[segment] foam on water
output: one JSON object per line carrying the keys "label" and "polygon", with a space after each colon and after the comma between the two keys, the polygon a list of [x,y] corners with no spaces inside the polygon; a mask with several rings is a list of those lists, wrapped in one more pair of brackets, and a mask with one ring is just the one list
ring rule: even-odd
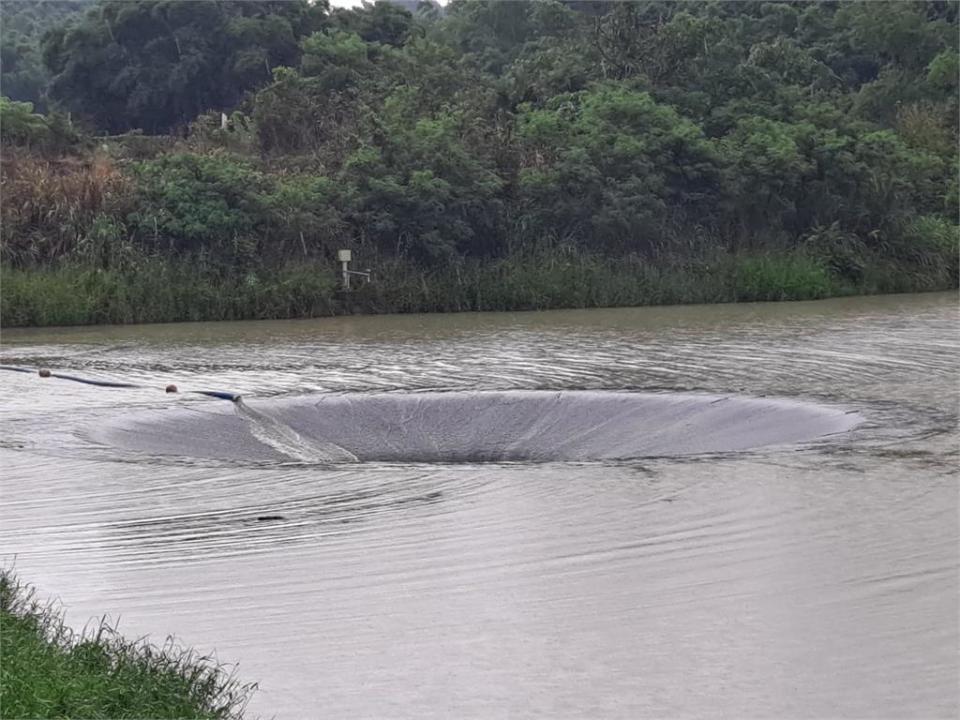
{"label": "foam on water", "polygon": [[316,463],[344,463],[357,462],[357,457],[338,445],[317,438],[305,437],[268,412],[251,408],[241,399],[236,399],[235,404],[238,412],[248,420],[247,428],[252,436],[261,443],[295,460]]}

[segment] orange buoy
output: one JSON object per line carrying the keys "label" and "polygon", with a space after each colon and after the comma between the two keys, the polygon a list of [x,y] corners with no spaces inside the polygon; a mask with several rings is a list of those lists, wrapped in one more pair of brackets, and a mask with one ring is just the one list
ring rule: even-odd
{"label": "orange buoy", "polygon": [[178,389],[176,385],[174,384],[168,384],[165,389],[166,393],[177,393]]}

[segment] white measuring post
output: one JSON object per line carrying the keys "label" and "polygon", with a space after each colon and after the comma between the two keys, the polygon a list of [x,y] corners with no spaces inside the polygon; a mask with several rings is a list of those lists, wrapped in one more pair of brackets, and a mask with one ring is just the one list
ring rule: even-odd
{"label": "white measuring post", "polygon": [[352,252],[348,249],[339,249],[337,254],[338,260],[342,266],[342,277],[344,288],[349,290],[350,286],[350,275],[349,264],[352,259]]}

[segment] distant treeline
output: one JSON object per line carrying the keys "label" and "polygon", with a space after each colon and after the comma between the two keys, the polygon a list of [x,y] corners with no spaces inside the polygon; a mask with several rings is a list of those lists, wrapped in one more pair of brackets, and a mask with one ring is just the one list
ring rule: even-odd
{"label": "distant treeline", "polygon": [[[618,268],[653,268],[664,276],[694,278],[705,268],[755,264],[814,269],[826,279],[815,293],[791,291],[787,270],[779,297],[954,287],[958,272],[958,2],[595,2],[455,0],[448,5],[379,2],[348,10],[304,0],[101,0],[84,3],[3,2],[3,89],[0,132],[3,144],[2,265],[22,282],[33,276],[93,271],[128,280],[160,262],[184,267],[217,288],[277,278],[294,264],[324,269],[331,279],[335,249],[351,248],[363,267],[373,266],[382,302],[362,309],[387,310],[396,277],[418,277],[421,285],[511,263],[542,272],[530,259]],[[355,301],[309,304],[303,314],[350,311]],[[239,303],[230,316],[262,316]],[[439,299],[418,309],[457,309]],[[657,301],[629,292],[620,302]],[[733,285],[722,299],[750,296]],[[697,298],[668,292],[670,302]],[[278,314],[298,314],[296,302]]]}

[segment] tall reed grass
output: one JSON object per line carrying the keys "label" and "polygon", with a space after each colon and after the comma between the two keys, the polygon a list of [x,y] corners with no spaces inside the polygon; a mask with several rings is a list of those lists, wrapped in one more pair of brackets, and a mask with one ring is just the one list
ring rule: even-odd
{"label": "tall reed grass", "polygon": [[662,260],[655,264],[635,256],[617,260],[576,253],[551,250],[486,261],[471,260],[429,271],[403,261],[387,260],[377,265],[371,283],[355,285],[351,292],[341,290],[333,267],[315,262],[256,268],[243,272],[212,268],[182,259],[141,258],[121,272],[68,263],[34,269],[0,268],[0,322],[4,327],[317,317],[342,314],[531,310],[749,301],[808,300],[841,295],[934,290],[956,287],[956,277],[946,274],[939,265],[893,266],[880,260],[866,262],[856,282],[831,271],[824,261],[800,251],[739,256],[721,252],[696,260]]}
{"label": "tall reed grass", "polygon": [[7,152],[2,163],[3,196],[1,205],[0,254],[5,262],[20,265],[55,261],[69,256],[81,260],[101,260],[91,254],[97,239],[116,241],[123,239],[121,230],[104,237],[104,225],[122,228],[121,219],[132,210],[135,190],[133,183],[109,157],[96,154],[82,158],[68,157],[52,160],[24,153]]}
{"label": "tall reed grass", "polygon": [[268,271],[251,271],[241,274],[221,274],[182,260],[149,259],[138,263],[123,272],[66,264],[51,268],[24,270],[3,268],[0,272],[0,324],[6,327],[30,326],[145,323],[159,322],[310,317],[334,314],[337,308],[334,299],[334,277],[330,268],[307,265],[285,266]]}

